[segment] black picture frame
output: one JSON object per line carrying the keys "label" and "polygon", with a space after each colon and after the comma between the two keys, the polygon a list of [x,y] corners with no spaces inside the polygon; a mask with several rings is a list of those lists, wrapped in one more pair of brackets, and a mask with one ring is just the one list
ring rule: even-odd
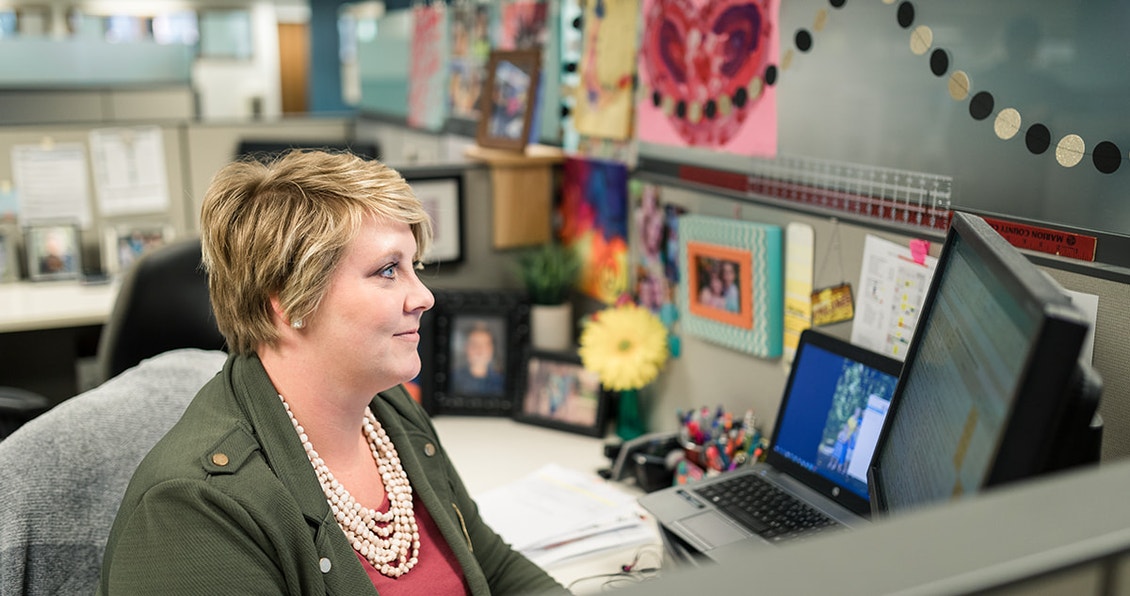
{"label": "black picture frame", "polygon": [[[430,362],[423,366],[420,380],[421,402],[431,415],[453,414],[512,417],[524,384],[525,363],[529,350],[529,303],[524,292],[505,290],[432,290],[436,300],[435,308],[424,314],[421,332],[431,336],[421,342],[422,359],[430,358]],[[477,369],[472,372],[470,348],[482,344],[489,340],[493,349],[486,374]]]}
{"label": "black picture frame", "polygon": [[554,352],[534,350],[530,352],[526,365],[525,382],[521,400],[514,417],[517,421],[600,438],[605,435],[608,414],[613,394],[602,387],[597,373],[584,369],[580,357],[574,352]]}
{"label": "black picture frame", "polygon": [[433,240],[431,248],[422,261],[425,266],[460,264],[464,258],[464,188],[462,171],[442,172],[414,172],[407,169],[400,171],[433,220]]}

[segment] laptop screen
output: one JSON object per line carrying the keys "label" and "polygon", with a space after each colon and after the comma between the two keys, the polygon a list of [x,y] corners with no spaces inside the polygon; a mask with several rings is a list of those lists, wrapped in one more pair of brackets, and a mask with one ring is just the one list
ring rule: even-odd
{"label": "laptop screen", "polygon": [[[866,500],[868,496],[867,471],[890,400],[898,380],[898,365],[885,362],[878,366],[871,366],[843,353],[845,349],[830,349],[802,340],[795,357],[777,425],[771,450],[781,457],[846,489]],[[891,360],[849,345],[849,352],[866,352],[868,360]]]}

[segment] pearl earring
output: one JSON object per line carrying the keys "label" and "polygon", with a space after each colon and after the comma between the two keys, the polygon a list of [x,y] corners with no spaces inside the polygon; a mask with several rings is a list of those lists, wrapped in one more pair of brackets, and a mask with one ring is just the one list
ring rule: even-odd
{"label": "pearl earring", "polygon": [[296,319],[291,323],[291,327],[294,329],[300,329],[304,328],[305,324],[303,320],[301,319]]}

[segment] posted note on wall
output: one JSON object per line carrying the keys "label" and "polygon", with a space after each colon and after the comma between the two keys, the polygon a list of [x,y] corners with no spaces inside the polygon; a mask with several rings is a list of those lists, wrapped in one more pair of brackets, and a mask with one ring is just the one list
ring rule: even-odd
{"label": "posted note on wall", "polygon": [[105,215],[163,212],[169,208],[169,198],[163,138],[160,128],[154,126],[99,129],[90,132],[91,163],[100,212]]}
{"label": "posted note on wall", "polygon": [[20,206],[19,216],[22,223],[46,220],[72,220],[84,228],[91,226],[85,149],[81,143],[53,143],[49,141],[34,145],[15,145],[11,151],[13,176]]}
{"label": "posted note on wall", "polygon": [[914,249],[869,234],[865,240],[862,266],[856,300],[856,314],[853,325],[851,340],[856,345],[903,360],[912,337],[919,313],[938,260],[922,251],[922,241],[916,241]]}
{"label": "posted note on wall", "polygon": [[812,306],[814,247],[814,231],[812,226],[796,222],[790,222],[786,229],[785,298],[784,334],[783,343],[785,365],[791,365],[801,333],[812,325]]}

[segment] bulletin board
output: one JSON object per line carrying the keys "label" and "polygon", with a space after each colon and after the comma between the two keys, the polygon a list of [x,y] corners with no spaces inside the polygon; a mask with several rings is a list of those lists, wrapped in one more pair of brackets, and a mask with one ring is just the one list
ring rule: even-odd
{"label": "bulletin board", "polygon": [[766,71],[777,96],[777,153],[771,157],[753,157],[640,142],[640,169],[735,193],[835,211],[881,224],[907,225],[935,232],[946,229],[950,209],[968,210],[1000,219],[999,231],[1020,247],[1083,260],[1130,267],[1130,202],[1124,199],[1130,178],[1130,120],[1124,116],[1130,95],[1130,76],[1122,65],[1130,55],[1130,44],[1116,27],[1130,16],[1130,7],[1118,3],[1047,0],[1029,2],[790,0],[779,7],[779,61]]}

